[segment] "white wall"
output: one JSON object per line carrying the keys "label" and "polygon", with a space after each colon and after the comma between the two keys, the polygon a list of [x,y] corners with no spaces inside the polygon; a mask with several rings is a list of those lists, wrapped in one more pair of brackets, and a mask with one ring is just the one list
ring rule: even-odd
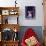
{"label": "white wall", "polygon": [[[17,0],[18,4],[19,8],[20,6],[19,14],[20,16],[19,20],[19,24],[22,26],[43,26],[43,16],[44,18],[43,13],[43,9],[42,2],[44,1],[40,0]],[[27,20],[25,17],[25,6],[35,6],[36,12],[36,18],[34,19]],[[5,6],[14,6],[15,5],[14,1],[16,0],[0,0],[0,6],[4,7]]]}

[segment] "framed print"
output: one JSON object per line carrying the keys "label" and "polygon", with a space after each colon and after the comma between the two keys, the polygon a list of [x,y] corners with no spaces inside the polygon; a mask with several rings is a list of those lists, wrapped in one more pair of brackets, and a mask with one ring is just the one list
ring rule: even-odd
{"label": "framed print", "polygon": [[35,6],[25,6],[25,18],[31,19],[30,18],[32,19],[35,18]]}
{"label": "framed print", "polygon": [[16,12],[12,12],[11,10],[10,15],[15,15],[19,12],[14,11]]}
{"label": "framed print", "polygon": [[14,15],[14,10],[10,10],[9,13],[10,15]]}
{"label": "framed print", "polygon": [[15,10],[10,10],[9,14],[12,15],[16,15],[18,12]]}
{"label": "framed print", "polygon": [[13,13],[11,10],[10,15],[14,15],[14,11]]}
{"label": "framed print", "polygon": [[2,15],[9,15],[9,10],[2,10]]}

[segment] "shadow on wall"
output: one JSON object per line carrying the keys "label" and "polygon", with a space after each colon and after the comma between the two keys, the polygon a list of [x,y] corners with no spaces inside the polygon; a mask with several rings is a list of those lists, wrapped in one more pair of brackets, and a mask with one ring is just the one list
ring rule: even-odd
{"label": "shadow on wall", "polygon": [[41,43],[43,43],[43,31],[41,26],[21,26],[20,29],[19,35],[20,43],[22,39],[26,30],[29,28],[32,28],[34,32],[36,32],[38,38]]}

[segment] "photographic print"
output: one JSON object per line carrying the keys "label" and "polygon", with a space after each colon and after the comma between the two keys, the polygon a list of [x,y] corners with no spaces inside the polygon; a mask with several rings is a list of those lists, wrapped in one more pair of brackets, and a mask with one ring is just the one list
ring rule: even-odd
{"label": "photographic print", "polygon": [[9,10],[2,10],[2,15],[9,15]]}
{"label": "photographic print", "polygon": [[35,6],[26,6],[25,9],[25,18],[29,18],[27,19],[33,18],[31,19],[35,18]]}

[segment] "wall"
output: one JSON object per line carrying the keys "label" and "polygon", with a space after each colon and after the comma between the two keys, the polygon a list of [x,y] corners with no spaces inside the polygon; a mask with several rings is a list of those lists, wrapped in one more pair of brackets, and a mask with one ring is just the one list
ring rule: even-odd
{"label": "wall", "polygon": [[[16,5],[20,7],[19,13],[20,17],[19,20],[19,24],[22,26],[43,26],[44,22],[43,24],[43,16],[44,18],[43,13],[43,9],[42,2],[44,1],[40,0],[36,1],[38,0],[29,0],[31,1],[27,0],[17,0],[18,5]],[[31,19],[29,20],[25,18],[25,6],[35,6],[36,16],[35,14],[35,19]],[[14,1],[16,0],[8,0],[10,1],[6,0],[0,0],[0,6],[4,7],[5,5],[5,7],[8,6],[15,6],[15,5]]]}
{"label": "wall", "polygon": [[[22,26],[43,26],[43,11],[42,0],[36,1],[38,0],[29,0],[31,1],[27,0],[22,0],[18,2],[22,3],[21,4],[20,11],[21,9],[20,14],[21,15],[20,18],[21,18],[20,23]],[[29,20],[25,19],[25,6],[35,6],[36,12],[36,18],[35,19],[31,19]]]}

